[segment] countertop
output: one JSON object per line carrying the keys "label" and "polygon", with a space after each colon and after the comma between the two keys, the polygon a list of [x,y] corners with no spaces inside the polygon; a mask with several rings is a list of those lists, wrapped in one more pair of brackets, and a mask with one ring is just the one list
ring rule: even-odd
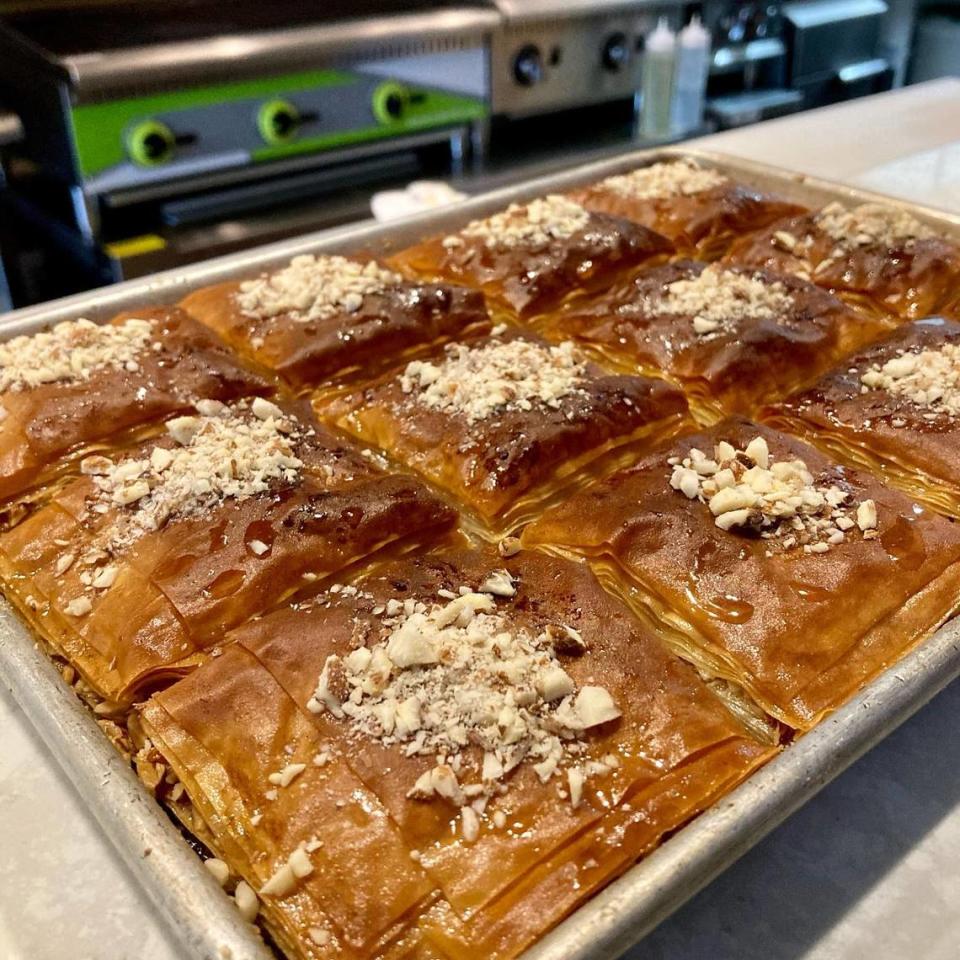
{"label": "countertop", "polygon": [[[956,734],[960,705],[960,684],[954,684],[629,953],[629,960],[879,960],[922,957],[926,960],[954,960],[960,952],[960,912],[955,908],[960,885],[960,738]],[[11,960],[176,960],[178,946],[88,815],[72,787],[5,690],[0,694],[0,957]],[[960,212],[960,80],[943,80],[692,141],[691,145],[718,150],[860,185]]]}

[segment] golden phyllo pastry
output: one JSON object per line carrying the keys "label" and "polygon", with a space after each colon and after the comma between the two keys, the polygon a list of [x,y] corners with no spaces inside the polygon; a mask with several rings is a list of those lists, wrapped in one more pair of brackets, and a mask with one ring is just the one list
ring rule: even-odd
{"label": "golden phyllo pastry", "polygon": [[498,330],[491,337],[451,345],[428,359],[415,361],[354,392],[316,401],[320,416],[416,470],[463,503],[489,535],[496,535],[524,522],[587,476],[602,475],[661,438],[677,432],[686,422],[686,403],[680,391],[661,380],[611,373],[584,359],[570,342],[553,345],[515,331]]}
{"label": "golden phyllo pastry", "polygon": [[761,402],[780,397],[816,378],[844,354],[890,330],[890,322],[860,316],[833,295],[803,280],[768,271],[725,267],[682,261],[647,271],[587,300],[563,308],[546,320],[542,328],[548,336],[574,339],[620,366],[668,378],[684,387],[696,416],[709,423],[726,413],[749,413]]}
{"label": "golden phyllo pastry", "polygon": [[867,310],[901,318],[919,318],[936,311],[956,286],[960,272],[960,247],[903,210],[872,202],[848,209],[835,201],[816,213],[784,219],[753,236],[744,237],[733,245],[725,258],[732,263],[794,273],[843,296],[848,301]]}
{"label": "golden phyllo pastry", "polygon": [[260,398],[228,404],[200,400],[194,413],[168,420],[164,436],[110,454],[89,456],[81,462],[82,475],[56,492],[49,502],[12,530],[0,535],[0,567],[6,592],[56,651],[71,662],[100,696],[120,702],[135,698],[139,690],[192,667],[206,649],[222,641],[223,631],[257,614],[313,579],[339,569],[398,539],[452,524],[454,515],[415,480],[384,476],[357,452],[319,429],[307,417]]}
{"label": "golden phyllo pastry", "polygon": [[474,221],[455,234],[429,239],[390,258],[389,264],[407,275],[433,277],[483,290],[494,313],[505,319],[528,318],[541,314],[582,293],[603,286],[619,276],[631,273],[646,263],[663,261],[673,250],[673,245],[657,233],[618,217],[591,213],[570,199],[557,195],[552,195],[523,204],[516,204],[486,219]]}
{"label": "golden phyllo pastry", "polygon": [[300,255],[283,268],[246,281],[229,282],[198,290],[184,298],[180,306],[219,334],[243,356],[278,374],[296,391],[332,378],[342,379],[361,371],[365,373],[459,334],[466,329],[489,322],[481,293],[443,284],[410,281],[374,262],[327,255]]}
{"label": "golden phyllo pastry", "polygon": [[902,325],[892,336],[846,359],[813,386],[764,411],[764,419],[775,426],[796,433],[828,451],[839,460],[870,469],[934,509],[955,517],[960,516],[960,324],[936,317]]}
{"label": "golden phyllo pastry", "polygon": [[39,487],[95,447],[129,439],[134,432],[155,429],[159,421],[184,410],[203,397],[223,401],[270,391],[268,382],[240,366],[224,344],[179,309],[154,308],[120,316],[101,326],[84,319],[63,322],[46,331],[15,337],[0,345],[0,500]]}
{"label": "golden phyllo pastry", "polygon": [[591,211],[623,217],[643,225],[669,238],[681,253],[712,259],[722,254],[733,240],[747,232],[762,228],[779,219],[805,212],[804,207],[735,182],[715,169],[701,167],[695,160],[680,159],[656,163],[622,174],[615,175],[590,186],[572,192],[571,197]]}
{"label": "golden phyllo pastry", "polygon": [[798,440],[746,421],[732,420],[663,448],[554,509],[524,531],[525,544],[589,558],[605,582],[661,628],[669,642],[705,674],[741,688],[771,715],[795,728],[807,729],[934,630],[957,609],[960,593],[960,529],[871,477],[839,466]]}
{"label": "golden phyllo pastry", "polygon": [[146,733],[180,778],[213,834],[212,845],[259,891],[265,921],[291,955],[313,957],[319,939],[328,956],[388,956],[394,940],[410,947],[409,957],[513,958],[595,891],[774,753],[750,739],[690,667],[670,656],[582,565],[533,553],[502,557],[492,550],[455,549],[389,563],[351,585],[336,584],[236,631],[227,652],[149,702],[144,711]]}

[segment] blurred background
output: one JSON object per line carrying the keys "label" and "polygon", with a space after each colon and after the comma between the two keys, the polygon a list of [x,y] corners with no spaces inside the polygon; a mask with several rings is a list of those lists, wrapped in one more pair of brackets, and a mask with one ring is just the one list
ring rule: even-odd
{"label": "blurred background", "polygon": [[0,0],[0,311],[369,216],[374,193],[383,217],[448,197],[440,184],[403,194],[388,192],[428,178],[468,194],[627,149],[682,140],[942,76],[960,75],[960,0],[701,0],[278,0]]}

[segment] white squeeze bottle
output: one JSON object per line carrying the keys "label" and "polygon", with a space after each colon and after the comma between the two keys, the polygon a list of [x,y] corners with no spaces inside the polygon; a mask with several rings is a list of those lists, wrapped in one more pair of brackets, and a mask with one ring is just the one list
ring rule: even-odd
{"label": "white squeeze bottle", "polygon": [[694,131],[702,125],[707,78],[709,69],[711,38],[709,32],[702,24],[698,15],[694,15],[688,25],[679,32],[675,81],[671,120],[673,132],[681,134]]}
{"label": "white squeeze bottle", "polygon": [[642,80],[641,135],[650,138],[664,138],[669,136],[671,131],[671,104],[673,89],[676,37],[669,28],[665,19],[661,17],[655,29],[647,38],[644,46]]}

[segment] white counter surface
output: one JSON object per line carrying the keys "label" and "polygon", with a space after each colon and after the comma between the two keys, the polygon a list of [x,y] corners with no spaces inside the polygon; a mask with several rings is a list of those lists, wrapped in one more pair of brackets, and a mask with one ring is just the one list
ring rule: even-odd
{"label": "white counter surface", "polygon": [[[631,952],[630,960],[899,960],[955,960],[960,954],[960,757],[960,684],[953,685]],[[0,691],[0,955],[8,960],[170,960],[179,957],[178,947],[89,817],[69,783],[6,691]],[[960,80],[939,81],[695,141],[696,145],[838,179],[960,212]]]}

